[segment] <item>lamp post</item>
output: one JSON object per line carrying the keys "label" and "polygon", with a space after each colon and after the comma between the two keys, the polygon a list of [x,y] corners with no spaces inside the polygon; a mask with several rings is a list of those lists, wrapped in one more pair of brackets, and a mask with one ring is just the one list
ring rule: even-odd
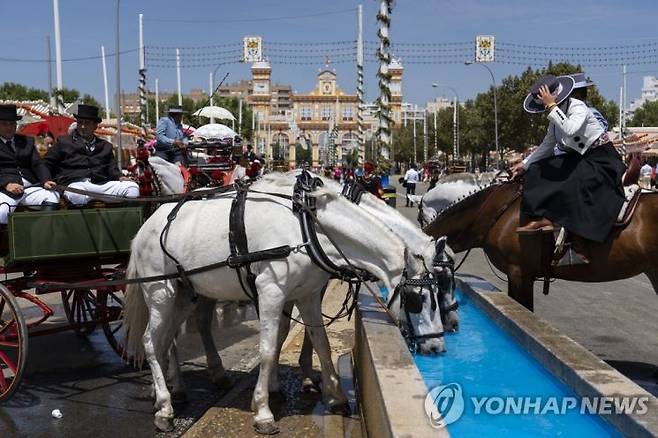
{"label": "lamp post", "polygon": [[[219,63],[215,68],[212,73],[209,73],[209,105],[212,106],[214,105],[214,94],[215,90],[214,85],[215,81],[215,77],[218,70],[223,64],[224,63]],[[214,117],[210,117],[210,123],[214,123]]]}
{"label": "lamp post", "polygon": [[118,165],[120,171],[122,168],[122,155],[123,151],[122,142],[122,125],[121,121],[122,115],[121,96],[120,73],[120,0],[116,0],[116,15],[115,46],[115,57],[116,79],[116,88],[117,122],[117,135]]}
{"label": "lamp post", "polygon": [[455,94],[455,98],[453,112],[453,160],[459,159],[459,140],[458,136],[459,130],[459,120],[458,113],[459,97],[457,92],[455,88],[444,84],[434,83],[433,82],[432,87],[436,88],[440,87],[444,87],[449,89]]}
{"label": "lamp post", "polygon": [[487,69],[487,70],[491,76],[493,88],[494,113],[495,121],[494,127],[495,129],[495,146],[498,156],[498,166],[499,170],[502,170],[503,162],[502,156],[502,152],[499,147],[498,134],[498,120],[497,97],[497,88],[495,78],[493,72],[490,67],[483,63],[477,63],[473,61],[465,61],[464,64],[469,65],[476,64],[482,66]]}

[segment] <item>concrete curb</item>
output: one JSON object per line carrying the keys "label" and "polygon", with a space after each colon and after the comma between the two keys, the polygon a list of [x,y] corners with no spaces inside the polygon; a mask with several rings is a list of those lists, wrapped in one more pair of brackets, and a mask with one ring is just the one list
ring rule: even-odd
{"label": "concrete curb", "polygon": [[658,435],[658,399],[610,366],[570,338],[536,316],[505,294],[482,290],[470,285],[482,280],[469,276],[467,281],[457,278],[457,286],[500,327],[515,338],[523,348],[537,360],[552,374],[576,392],[580,397],[641,397],[646,398],[648,412],[642,415],[634,413],[606,415],[602,417],[624,436],[643,437],[654,437]]}
{"label": "concrete curb", "polygon": [[428,391],[403,338],[399,329],[370,295],[362,294],[359,298],[355,322],[354,371],[361,416],[363,436],[380,438],[389,437],[449,437],[447,430],[432,428],[424,410],[424,401]]}

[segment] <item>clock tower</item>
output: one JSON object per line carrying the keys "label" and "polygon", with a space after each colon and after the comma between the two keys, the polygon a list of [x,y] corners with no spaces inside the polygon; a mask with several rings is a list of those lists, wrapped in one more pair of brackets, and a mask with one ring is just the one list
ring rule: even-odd
{"label": "clock tower", "polygon": [[265,154],[268,161],[271,160],[272,155],[271,150],[271,142],[268,137],[270,116],[271,100],[271,67],[268,61],[258,61],[253,63],[251,67],[252,79],[252,92],[250,98],[251,105],[254,116],[256,120],[254,124],[259,128],[257,134],[254,134],[255,143],[254,148],[261,154]]}

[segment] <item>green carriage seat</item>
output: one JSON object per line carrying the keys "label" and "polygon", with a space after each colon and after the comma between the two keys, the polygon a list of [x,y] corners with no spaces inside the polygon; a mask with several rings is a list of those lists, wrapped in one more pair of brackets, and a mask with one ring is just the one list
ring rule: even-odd
{"label": "green carriage seat", "polygon": [[7,265],[25,263],[82,258],[112,258],[129,255],[131,241],[144,221],[144,213],[142,207],[93,207],[50,211],[27,211],[10,213],[7,227],[8,247]]}

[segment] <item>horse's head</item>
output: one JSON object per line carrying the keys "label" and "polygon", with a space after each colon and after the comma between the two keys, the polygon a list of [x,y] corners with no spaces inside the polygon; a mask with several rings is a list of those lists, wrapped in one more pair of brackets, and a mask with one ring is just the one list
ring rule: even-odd
{"label": "horse's head", "polygon": [[444,235],[435,241],[435,252],[432,264],[435,279],[438,290],[439,306],[444,330],[453,332],[458,330],[459,324],[458,303],[454,295],[455,285],[454,273],[455,271],[454,254],[451,249],[447,246],[447,239]]}
{"label": "horse's head", "polygon": [[405,249],[405,269],[389,303],[389,306],[399,307],[400,322],[403,335],[409,344],[412,350],[425,354],[432,354],[445,352],[444,329],[441,314],[438,280],[431,260],[427,263],[422,255],[414,254]]}

